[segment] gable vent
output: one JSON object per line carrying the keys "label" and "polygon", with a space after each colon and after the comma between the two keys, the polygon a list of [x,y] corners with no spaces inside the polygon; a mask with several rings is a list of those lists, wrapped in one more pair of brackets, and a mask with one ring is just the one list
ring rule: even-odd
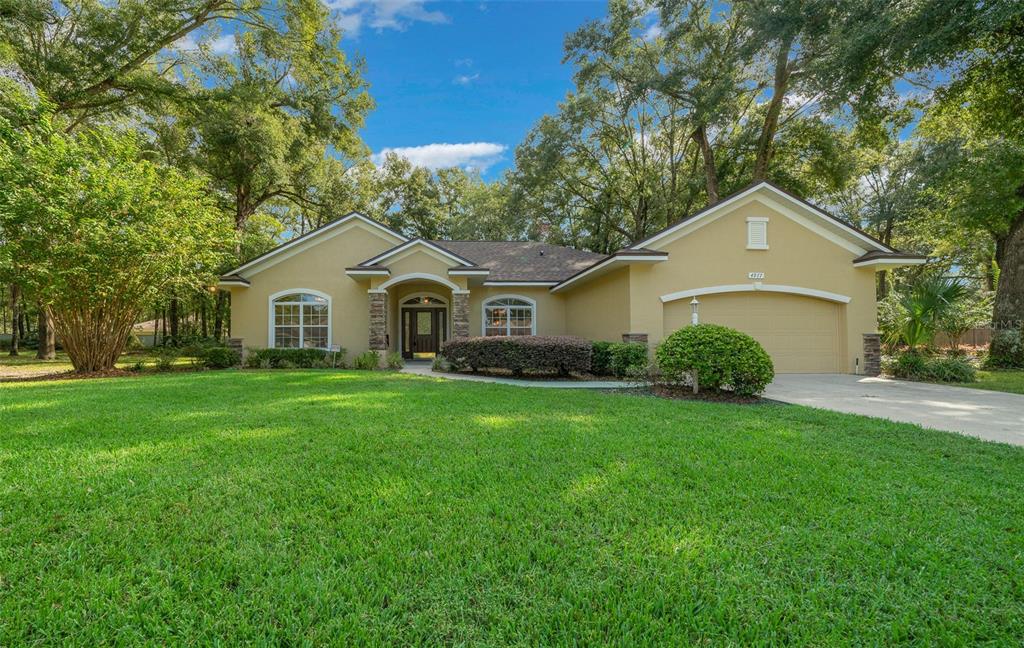
{"label": "gable vent", "polygon": [[762,250],[768,249],[767,232],[768,218],[762,217],[749,217],[747,220],[747,249]]}

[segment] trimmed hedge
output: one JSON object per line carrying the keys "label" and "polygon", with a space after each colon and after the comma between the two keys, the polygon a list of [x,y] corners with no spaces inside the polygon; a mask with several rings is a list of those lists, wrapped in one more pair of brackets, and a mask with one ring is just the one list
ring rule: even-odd
{"label": "trimmed hedge", "polygon": [[658,346],[656,353],[658,366],[664,376],[670,380],[680,382],[686,379],[692,372],[696,372],[699,388],[716,391],[729,388],[738,395],[749,396],[760,393],[774,379],[774,368],[771,359],[758,342],[748,335],[728,327],[712,324],[699,324],[685,327],[673,333]]}
{"label": "trimmed hedge", "polygon": [[592,347],[590,342],[582,338],[567,336],[512,336],[508,337],[488,337],[456,338],[444,343],[441,352],[455,370],[469,369],[476,371],[483,369],[500,369],[509,370],[515,375],[521,375],[525,372],[556,372],[563,376],[573,372],[582,373],[591,371]]}
{"label": "trimmed hedge", "polygon": [[648,357],[647,346],[639,343],[633,343],[594,341],[592,347],[591,374],[602,376],[615,376],[621,378],[646,366]]}
{"label": "trimmed hedge", "polygon": [[[252,368],[323,368],[331,366],[331,352],[318,349],[282,348],[248,348],[246,358],[246,366]],[[339,355],[343,359],[345,354],[344,350],[340,350]]]}

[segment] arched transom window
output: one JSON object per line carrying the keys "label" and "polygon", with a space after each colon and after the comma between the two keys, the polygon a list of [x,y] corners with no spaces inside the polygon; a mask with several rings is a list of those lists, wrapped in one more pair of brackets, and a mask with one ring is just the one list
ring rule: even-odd
{"label": "arched transom window", "polygon": [[495,297],[484,302],[483,325],[483,336],[503,336],[534,335],[536,328],[535,302],[521,297]]}
{"label": "arched transom window", "polygon": [[327,349],[330,344],[330,303],[327,297],[307,292],[292,292],[272,298],[271,346],[279,348],[314,348]]}

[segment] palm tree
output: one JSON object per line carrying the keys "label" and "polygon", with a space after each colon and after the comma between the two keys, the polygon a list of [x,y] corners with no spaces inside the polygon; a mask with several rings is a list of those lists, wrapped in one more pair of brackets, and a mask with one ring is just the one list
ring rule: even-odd
{"label": "palm tree", "polygon": [[900,303],[905,316],[899,327],[891,333],[894,343],[904,343],[913,351],[930,343],[939,327],[943,318],[953,305],[967,294],[967,289],[960,280],[936,276],[920,279],[913,289],[901,296]]}

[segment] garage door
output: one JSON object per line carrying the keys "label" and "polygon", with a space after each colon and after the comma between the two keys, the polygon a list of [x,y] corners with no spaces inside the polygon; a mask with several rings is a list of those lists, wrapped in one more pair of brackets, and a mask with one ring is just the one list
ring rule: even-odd
{"label": "garage door", "polygon": [[[828,373],[842,371],[840,356],[840,304],[810,297],[769,292],[739,292],[699,296],[700,322],[721,324],[745,332],[759,341],[772,358],[777,373]],[[665,331],[666,335],[690,323],[690,306],[688,298],[664,304]]]}

